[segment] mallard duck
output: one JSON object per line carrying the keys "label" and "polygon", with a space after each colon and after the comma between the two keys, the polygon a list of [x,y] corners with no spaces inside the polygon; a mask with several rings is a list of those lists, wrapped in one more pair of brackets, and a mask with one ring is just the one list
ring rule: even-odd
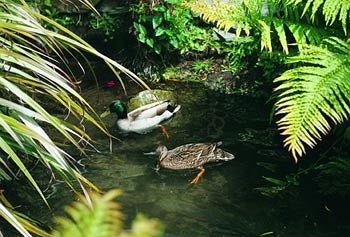
{"label": "mallard duck", "polygon": [[140,107],[128,113],[126,105],[122,101],[118,100],[114,100],[110,105],[108,110],[101,115],[102,118],[106,116],[110,113],[116,113],[118,117],[117,124],[118,128],[123,132],[133,132],[141,134],[147,133],[155,128],[160,127],[167,138],[169,137],[164,126],[159,124],[171,118],[182,107],[179,105],[177,105],[169,101],[164,101],[156,102],[146,105]]}
{"label": "mallard duck", "polygon": [[169,151],[166,146],[160,144],[156,150],[156,154],[159,155],[159,158],[156,169],[158,170],[162,167],[175,170],[196,168],[200,170],[196,177],[191,181],[191,184],[196,184],[204,173],[206,171],[203,167],[204,164],[209,163],[223,161],[228,161],[234,159],[234,155],[219,148],[222,142],[216,143],[200,143],[188,144],[177,147]]}

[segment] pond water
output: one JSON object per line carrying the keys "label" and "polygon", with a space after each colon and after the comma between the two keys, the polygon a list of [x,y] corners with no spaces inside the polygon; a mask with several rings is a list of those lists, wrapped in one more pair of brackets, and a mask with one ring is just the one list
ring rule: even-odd
{"label": "pond water", "polygon": [[[119,200],[122,204],[127,226],[137,213],[141,212],[150,217],[159,218],[166,226],[166,237],[207,236],[219,237],[234,236],[304,236],[345,236],[349,231],[349,227],[341,227],[330,224],[333,220],[318,199],[309,196],[306,189],[303,195],[287,195],[283,198],[270,199],[262,195],[255,189],[265,184],[261,175],[273,175],[256,164],[258,162],[273,162],[292,167],[289,156],[281,146],[281,141],[269,124],[270,109],[265,100],[242,96],[224,95],[204,89],[201,85],[181,84],[166,85],[166,88],[175,92],[179,103],[182,107],[179,113],[170,121],[165,124],[172,139],[166,141],[159,129],[146,135],[130,134],[126,136],[119,133],[113,126],[115,117],[110,117],[106,121],[112,133],[120,138],[121,142],[113,142],[112,153],[109,153],[109,140],[104,136],[97,133],[92,135],[97,140],[100,153],[92,152],[80,161],[85,176],[104,190],[119,188],[125,192]],[[220,165],[208,167],[201,181],[195,185],[189,184],[198,171],[171,171],[162,169],[158,172],[154,171],[156,157],[144,155],[145,152],[154,151],[160,140],[170,149],[186,143],[223,141],[222,147],[235,155],[236,159]],[[16,190],[16,197],[26,204],[23,208],[27,213],[44,223],[50,223],[52,215],[30,188],[23,190]],[[54,214],[63,214],[63,206],[74,200],[73,194],[60,181],[54,181],[45,192]],[[93,89],[85,92],[94,106],[104,107],[117,96],[111,89],[99,91]]]}

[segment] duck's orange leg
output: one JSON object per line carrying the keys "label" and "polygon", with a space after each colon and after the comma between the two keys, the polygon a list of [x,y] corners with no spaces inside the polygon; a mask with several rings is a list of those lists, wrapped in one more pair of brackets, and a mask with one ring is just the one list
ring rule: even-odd
{"label": "duck's orange leg", "polygon": [[200,179],[203,175],[205,171],[205,169],[201,167],[199,167],[200,171],[197,175],[191,182],[191,184],[197,184],[198,183]]}
{"label": "duck's orange leg", "polygon": [[158,126],[160,127],[163,134],[166,138],[168,141],[170,138],[170,137],[165,127],[166,126],[160,125]]}

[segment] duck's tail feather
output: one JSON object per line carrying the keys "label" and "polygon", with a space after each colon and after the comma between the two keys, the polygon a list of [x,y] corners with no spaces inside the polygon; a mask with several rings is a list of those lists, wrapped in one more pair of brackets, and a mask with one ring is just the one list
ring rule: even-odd
{"label": "duck's tail feather", "polygon": [[175,109],[174,109],[172,113],[174,114],[178,112],[180,110],[181,106],[182,105],[177,105]]}
{"label": "duck's tail feather", "polygon": [[221,160],[228,161],[233,159],[236,157],[234,155],[228,152],[224,151],[224,155]]}
{"label": "duck's tail feather", "polygon": [[171,102],[169,102],[167,108],[168,111],[174,114],[180,110],[181,106]]}

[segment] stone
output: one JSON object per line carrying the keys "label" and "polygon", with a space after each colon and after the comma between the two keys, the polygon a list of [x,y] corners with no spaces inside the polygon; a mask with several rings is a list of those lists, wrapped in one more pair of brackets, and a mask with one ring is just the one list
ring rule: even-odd
{"label": "stone", "polygon": [[[57,0],[52,2],[53,6],[57,8],[61,13],[84,13],[92,11],[88,7],[83,4],[78,0]],[[94,7],[98,5],[101,1],[102,0],[90,0],[90,1]]]}
{"label": "stone", "polygon": [[167,100],[176,100],[175,97],[174,93],[171,91],[156,89],[154,90],[145,90],[140,92],[135,96],[129,100],[128,105],[128,110],[131,111],[139,107],[158,101]]}

